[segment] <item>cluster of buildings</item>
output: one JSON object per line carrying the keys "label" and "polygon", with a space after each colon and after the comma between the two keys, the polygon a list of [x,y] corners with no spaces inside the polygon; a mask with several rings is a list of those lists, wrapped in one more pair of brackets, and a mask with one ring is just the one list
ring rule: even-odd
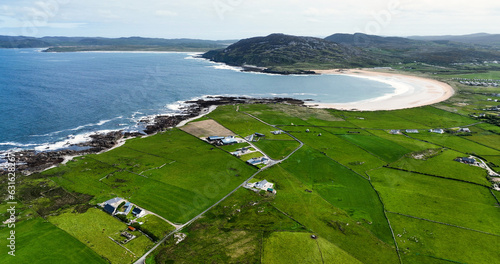
{"label": "cluster of buildings", "polygon": [[482,110],[487,111],[500,111],[500,105],[498,105],[496,106],[484,109]]}
{"label": "cluster of buildings", "polygon": [[245,147],[238,149],[235,151],[230,153],[233,155],[237,157],[240,157],[242,155],[248,154],[252,152],[250,148],[251,147]]}
{"label": "cluster of buildings", "polygon": [[470,157],[459,157],[455,159],[455,161],[460,162],[465,164],[474,165],[478,165],[478,163],[474,158]]}
{"label": "cluster of buildings", "polygon": [[274,184],[269,182],[268,181],[264,179],[264,180],[258,182],[252,183],[247,183],[244,187],[248,189],[252,189],[253,190],[258,191],[262,190],[271,193],[276,194],[276,190],[274,188]]}
{"label": "cluster of buildings", "polygon": [[[500,80],[472,80],[470,81],[460,81],[458,82],[464,85],[473,86],[494,87],[498,87]],[[496,82],[493,82],[494,81]]]}
{"label": "cluster of buildings", "polygon": [[264,164],[268,164],[270,160],[268,158],[264,157],[260,157],[258,158],[253,158],[247,161],[248,164],[256,166],[257,165]]}
{"label": "cluster of buildings", "polygon": [[[143,217],[147,213],[142,209],[121,198],[117,197],[112,199],[111,199],[101,204],[103,208],[103,210],[111,215],[127,215],[131,212],[134,217],[137,218]],[[118,212],[117,210],[120,205],[125,202],[123,206],[124,211],[122,212]]]}
{"label": "cluster of buildings", "polygon": [[[390,134],[400,134],[404,133],[411,134],[418,134],[420,130],[416,129],[408,129],[406,130],[390,130]],[[446,132],[446,130],[439,128],[435,129],[429,129],[428,132],[430,133],[445,134]],[[459,128],[457,132],[470,133],[471,133],[470,129],[468,128]]]}

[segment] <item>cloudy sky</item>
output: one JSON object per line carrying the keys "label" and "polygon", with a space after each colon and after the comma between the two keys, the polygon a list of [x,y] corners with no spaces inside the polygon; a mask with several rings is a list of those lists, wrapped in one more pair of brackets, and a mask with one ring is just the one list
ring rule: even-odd
{"label": "cloudy sky", "polygon": [[275,33],[281,33],[322,37],[337,33],[353,33],[358,32],[389,36],[464,34],[484,32],[489,33],[499,33],[500,0],[455,0],[451,1],[419,0],[288,0],[141,0],[0,0],[0,35],[59,36],[86,36],[119,37],[137,36],[171,38],[236,39]]}

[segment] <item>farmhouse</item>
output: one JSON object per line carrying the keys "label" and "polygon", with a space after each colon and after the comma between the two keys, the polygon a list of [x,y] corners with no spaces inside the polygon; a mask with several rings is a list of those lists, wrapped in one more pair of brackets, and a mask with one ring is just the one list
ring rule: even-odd
{"label": "farmhouse", "polygon": [[461,128],[457,131],[459,132],[463,132],[470,133],[471,132],[469,128]]}
{"label": "farmhouse", "polygon": [[142,217],[145,213],[143,210],[137,207],[133,209],[132,212],[133,215],[138,218]]}
{"label": "farmhouse", "polygon": [[264,180],[254,183],[249,183],[244,187],[247,188],[252,188],[258,190],[263,190],[271,193],[276,194],[276,190],[274,188],[274,184],[269,182],[268,181],[264,179]]}
{"label": "farmhouse", "polygon": [[416,134],[420,132],[416,129],[408,129],[404,131],[407,133],[409,133]]}
{"label": "farmhouse", "polygon": [[250,148],[248,147],[244,147],[239,149],[238,148],[235,152],[231,152],[232,155],[239,157],[243,154],[244,154],[250,151]]}
{"label": "farmhouse", "polygon": [[238,143],[238,142],[234,136],[228,136],[230,137],[223,138],[221,141],[223,145],[230,145]]}
{"label": "farmhouse", "polygon": [[270,132],[274,135],[279,135],[283,133],[283,131],[282,130],[278,130],[276,131],[272,131]]}
{"label": "farmhouse", "polygon": [[443,134],[446,132],[442,129],[430,129],[429,132],[434,133]]}
{"label": "farmhouse", "polygon": [[392,130],[391,129],[390,134],[401,134],[401,131],[399,130]]}
{"label": "farmhouse", "polygon": [[253,158],[247,161],[248,164],[252,165],[267,164],[269,161],[269,159],[265,157],[260,157],[262,158]]}
{"label": "farmhouse", "polygon": [[108,200],[101,204],[101,207],[102,205],[104,211],[112,215],[114,215],[117,208],[123,200],[122,198],[117,197],[109,200]]}
{"label": "farmhouse", "polygon": [[476,164],[477,161],[473,158],[469,157],[458,157],[460,158],[456,158],[455,161],[460,162],[465,164],[469,164],[472,165]]}

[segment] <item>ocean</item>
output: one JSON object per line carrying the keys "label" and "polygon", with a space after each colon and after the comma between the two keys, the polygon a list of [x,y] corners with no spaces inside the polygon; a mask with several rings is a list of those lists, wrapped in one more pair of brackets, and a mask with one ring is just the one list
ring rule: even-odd
{"label": "ocean", "polygon": [[241,72],[236,68],[196,58],[192,54],[184,53],[108,52],[44,53],[37,49],[0,49],[0,152],[23,149],[33,149],[41,151],[58,149],[87,140],[89,135],[96,132],[116,130],[135,131],[141,130],[138,121],[142,118],[162,114],[178,113],[183,101],[216,95],[259,97],[291,97],[299,99],[311,99],[317,102],[330,103],[344,103],[376,98],[394,92],[394,88],[387,84],[365,79],[347,76],[323,75],[312,75],[288,76]]}

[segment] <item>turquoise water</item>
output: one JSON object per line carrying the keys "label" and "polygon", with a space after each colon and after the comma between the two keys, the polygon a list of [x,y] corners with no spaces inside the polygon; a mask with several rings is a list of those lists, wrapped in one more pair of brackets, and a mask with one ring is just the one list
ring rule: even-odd
{"label": "turquoise water", "polygon": [[375,98],[395,91],[389,85],[365,79],[346,76],[286,76],[239,72],[233,69],[201,59],[196,59],[188,53],[43,53],[33,49],[0,49],[0,94],[1,98],[0,111],[0,151],[18,148],[26,148],[39,150],[60,148],[68,144],[85,140],[85,135],[101,130],[138,130],[137,121],[144,116],[177,112],[180,102],[209,95],[232,95],[256,97],[291,97],[301,99],[309,99],[326,103],[343,103]]}

